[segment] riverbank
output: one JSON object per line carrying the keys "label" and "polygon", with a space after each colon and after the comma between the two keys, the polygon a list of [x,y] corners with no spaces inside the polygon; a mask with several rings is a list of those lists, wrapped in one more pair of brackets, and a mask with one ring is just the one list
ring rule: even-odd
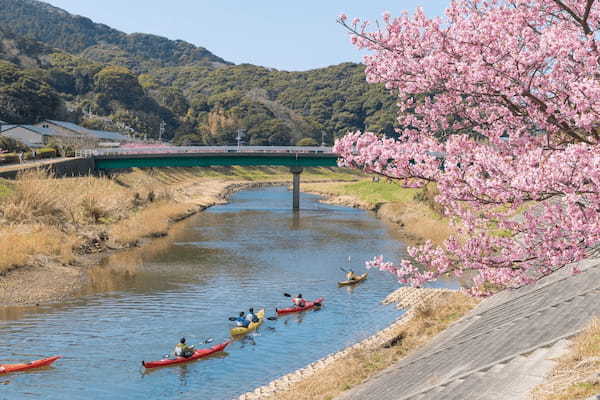
{"label": "riverbank", "polygon": [[[0,300],[4,306],[29,305],[60,301],[81,292],[90,279],[88,271],[104,257],[119,251],[142,246],[168,234],[173,225],[211,206],[224,203],[230,194],[241,189],[277,184],[286,184],[291,180],[286,168],[266,167],[217,167],[176,169],[134,170],[118,174],[111,177],[86,177],[57,179],[38,171],[24,174],[15,181],[0,180]],[[359,176],[355,172],[331,168],[308,168],[303,175],[303,181],[318,182],[340,180],[356,180]]]}
{"label": "riverbank", "polygon": [[368,338],[343,350],[315,362],[306,367],[284,376],[266,385],[240,396],[237,400],[303,400],[332,399],[350,388],[359,384],[431,341],[434,337],[477,305],[478,300],[459,292],[446,289],[418,289],[407,287],[402,287],[389,295],[383,302],[387,304],[395,304],[399,308],[406,310],[405,314],[398,320],[387,328]]}
{"label": "riverbank", "polygon": [[423,189],[406,189],[395,183],[374,182],[370,179],[364,178],[358,182],[332,182],[316,183],[303,185],[303,191],[324,196],[326,203],[364,209],[375,212],[380,219],[394,227],[396,237],[400,240],[411,245],[418,245],[429,239],[435,244],[441,244],[452,232],[448,219],[443,216],[439,207],[434,200],[436,193],[432,187],[427,187]]}

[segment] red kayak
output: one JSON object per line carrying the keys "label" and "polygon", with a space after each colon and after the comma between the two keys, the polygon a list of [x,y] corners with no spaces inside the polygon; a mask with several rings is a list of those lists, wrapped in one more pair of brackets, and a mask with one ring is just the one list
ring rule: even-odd
{"label": "red kayak", "polygon": [[53,357],[32,361],[27,363],[15,364],[0,364],[0,374],[22,371],[43,367],[49,366],[57,360],[61,358],[60,356]]}
{"label": "red kayak", "polygon": [[321,297],[313,301],[306,301],[304,307],[297,307],[299,306],[293,307],[280,309],[276,309],[276,311],[278,315],[298,312],[304,311],[315,307],[320,305],[324,302],[324,298]]}
{"label": "red kayak", "polygon": [[179,357],[172,359],[165,359],[157,361],[147,362],[142,361],[142,365],[146,368],[153,368],[188,362],[199,359],[224,350],[230,343],[232,341],[227,341],[225,342],[214,346],[210,348],[196,350],[191,357]]}

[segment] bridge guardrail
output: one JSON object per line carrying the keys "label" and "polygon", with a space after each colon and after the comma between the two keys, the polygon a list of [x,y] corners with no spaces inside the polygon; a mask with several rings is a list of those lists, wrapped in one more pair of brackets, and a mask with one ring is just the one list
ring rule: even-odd
{"label": "bridge guardrail", "polygon": [[233,146],[188,146],[142,147],[126,148],[96,149],[83,150],[77,151],[82,157],[119,155],[136,154],[174,154],[197,153],[271,153],[313,154],[317,153],[332,154],[332,147],[285,146],[245,146],[241,147]]}

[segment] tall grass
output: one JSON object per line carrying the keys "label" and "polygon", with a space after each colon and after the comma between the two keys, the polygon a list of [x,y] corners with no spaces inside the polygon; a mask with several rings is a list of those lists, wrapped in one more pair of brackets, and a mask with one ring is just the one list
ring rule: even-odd
{"label": "tall grass", "polygon": [[436,335],[464,315],[477,304],[478,300],[458,292],[447,292],[432,298],[417,306],[414,312],[414,316],[407,322],[399,326],[392,336],[398,339],[389,345],[373,348],[365,348],[354,351],[347,356],[333,363],[307,378],[291,386],[289,390],[276,394],[266,399],[289,400],[318,400],[333,399],[345,391],[363,382],[378,372],[405,357],[413,351],[425,345]]}
{"label": "tall grass", "polygon": [[567,354],[558,360],[557,365],[545,383],[536,387],[532,393],[532,400],[583,400],[600,393],[600,318],[596,317],[589,324],[583,332],[574,339]]}
{"label": "tall grass", "polygon": [[[23,170],[14,182],[0,180],[0,273],[18,266],[30,264],[36,256],[46,256],[69,261],[74,253],[88,249],[87,243],[107,234],[115,246],[130,246],[145,237],[165,236],[171,222],[189,213],[190,187],[194,187],[193,196],[205,194],[216,198],[227,181],[273,181],[290,182],[291,175],[287,167],[216,167],[212,168],[172,168],[141,170],[135,169],[112,178],[88,176],[58,179],[43,169]],[[356,179],[357,172],[335,168],[307,168],[302,179],[342,179],[349,180]]]}
{"label": "tall grass", "polygon": [[74,257],[73,249],[78,243],[78,239],[61,231],[57,228],[43,225],[32,225],[30,226],[21,226],[17,228],[5,228],[0,230],[0,273],[4,273],[16,267],[22,266],[31,263],[36,256],[44,256],[51,257],[63,263],[69,263],[73,261]]}
{"label": "tall grass", "polygon": [[171,221],[178,219],[190,210],[190,205],[170,202],[163,202],[150,208],[144,209],[135,213],[129,217],[118,222],[111,227],[110,232],[110,236],[112,240],[121,245],[134,245],[139,239],[149,237],[158,237],[166,235]]}

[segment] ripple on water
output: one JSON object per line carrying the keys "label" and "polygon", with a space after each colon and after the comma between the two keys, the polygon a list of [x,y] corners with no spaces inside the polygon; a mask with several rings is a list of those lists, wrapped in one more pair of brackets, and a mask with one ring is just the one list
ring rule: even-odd
{"label": "ripple on water", "polygon": [[[228,399],[266,383],[366,337],[386,326],[401,314],[398,310],[378,303],[398,285],[391,276],[373,270],[368,280],[356,288],[338,288],[336,282],[344,278],[339,266],[346,267],[348,254],[352,257],[354,270],[361,270],[363,261],[381,253],[394,260],[403,255],[403,247],[393,240],[384,226],[371,213],[318,203],[315,196],[302,194],[302,210],[298,216],[289,210],[290,194],[284,187],[238,192],[229,205],[215,207],[195,217],[157,250],[140,256],[131,276],[119,275],[120,260],[117,256],[105,266],[110,272],[98,278],[102,288],[115,288],[111,292],[90,295],[65,304],[41,308],[40,312],[26,312],[18,319],[0,321],[0,350],[6,360],[24,360],[58,353],[64,356],[52,369],[11,376],[11,384],[1,387],[0,399],[83,399]],[[326,300],[323,310],[285,316],[276,321],[268,321],[256,332],[232,343],[223,354],[206,360],[145,372],[140,369],[140,361],[160,359],[184,335],[190,343],[200,343],[210,337],[219,342],[226,339],[231,325],[227,318],[249,308],[266,308],[268,315],[274,315],[274,307],[287,307],[290,303],[284,292],[301,293],[308,299],[324,296]]]}

